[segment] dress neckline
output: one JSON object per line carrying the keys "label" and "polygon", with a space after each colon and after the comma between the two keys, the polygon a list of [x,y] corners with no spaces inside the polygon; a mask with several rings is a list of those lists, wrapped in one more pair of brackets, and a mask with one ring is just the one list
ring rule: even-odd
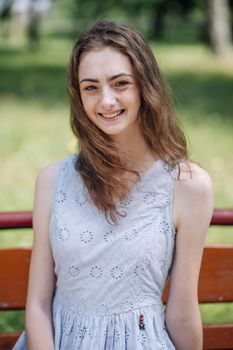
{"label": "dress neckline", "polygon": [[142,174],[141,176],[140,174],[140,178],[139,181],[136,182],[138,182],[142,181],[155,167],[157,167],[162,160],[160,159],[156,159]]}
{"label": "dress neckline", "polygon": [[140,186],[142,186],[143,183],[160,164],[163,161],[160,159],[156,159],[140,176],[139,180],[133,183],[131,187],[129,189],[127,193],[127,195],[129,195],[133,193],[138,190]]}

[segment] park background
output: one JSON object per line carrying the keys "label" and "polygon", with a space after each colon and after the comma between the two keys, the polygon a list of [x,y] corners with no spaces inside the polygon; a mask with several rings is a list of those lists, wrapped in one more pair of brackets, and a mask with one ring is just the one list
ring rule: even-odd
{"label": "park background", "polygon": [[[183,124],[188,140],[190,156],[208,171],[214,181],[215,208],[233,208],[233,116],[233,60],[232,35],[233,1],[221,0],[188,0],[184,1],[174,0],[167,1],[161,0],[94,0],[18,0],[0,0],[0,154],[1,160],[0,183],[0,211],[25,210],[32,210],[35,178],[39,170],[48,164],[61,159],[77,149],[76,141],[69,128],[69,108],[66,87],[67,67],[72,46],[79,34],[95,19],[111,19],[134,26],[145,35],[152,48],[173,95],[177,113]],[[224,322],[233,322],[233,304],[201,305],[203,323]],[[30,246],[32,242],[32,230],[2,231],[0,235],[0,246]],[[24,313],[2,312],[0,316],[0,331],[23,330]],[[211,227],[206,238],[206,242],[233,242],[233,228]]]}

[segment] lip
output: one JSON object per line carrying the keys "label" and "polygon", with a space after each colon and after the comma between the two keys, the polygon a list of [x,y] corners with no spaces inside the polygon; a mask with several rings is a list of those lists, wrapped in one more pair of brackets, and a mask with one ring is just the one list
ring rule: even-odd
{"label": "lip", "polygon": [[[120,112],[115,115],[116,116],[111,117],[107,117],[102,114],[103,113],[98,113],[98,117],[99,116],[105,120],[108,121],[113,121],[119,119],[125,111],[125,109],[121,109],[116,112]],[[112,114],[114,113],[110,113],[108,114]],[[105,114],[107,114],[106,112]]]}

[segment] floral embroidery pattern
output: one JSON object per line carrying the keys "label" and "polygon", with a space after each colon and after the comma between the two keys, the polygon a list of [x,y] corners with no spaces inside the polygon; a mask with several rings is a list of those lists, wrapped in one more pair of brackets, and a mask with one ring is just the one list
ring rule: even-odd
{"label": "floral embroidery pattern", "polygon": [[159,265],[161,269],[161,270],[165,271],[167,266],[167,263],[165,259],[164,258],[160,258],[159,261]]}
{"label": "floral embroidery pattern", "polygon": [[144,257],[143,261],[135,266],[134,272],[136,276],[140,276],[139,275],[144,273],[151,265],[151,261],[150,258],[146,257]]}
{"label": "floral embroidery pattern", "polygon": [[153,193],[146,193],[144,196],[144,200],[146,204],[150,205],[151,204],[155,204],[157,201],[157,194]]}
{"label": "floral embroidery pattern", "polygon": [[124,237],[126,241],[131,241],[137,238],[138,234],[138,230],[134,228],[133,227],[132,231],[127,231],[124,233]]}
{"label": "floral embroidery pattern", "polygon": [[120,201],[119,205],[122,207],[126,207],[130,205],[133,201],[133,197],[132,194],[128,194],[125,198]]}
{"label": "floral embroidery pattern", "polygon": [[60,204],[61,203],[63,203],[67,198],[67,193],[61,190],[58,190],[56,193],[56,202]]}
{"label": "floral embroidery pattern", "polygon": [[162,234],[166,233],[166,234],[170,232],[170,227],[169,223],[164,220],[162,221],[160,221],[158,226],[159,230],[160,233]]}
{"label": "floral embroidery pattern", "polygon": [[102,268],[98,267],[99,266],[95,266],[90,269],[90,273],[91,277],[96,278],[100,278],[102,276],[103,272]]}
{"label": "floral embroidery pattern", "polygon": [[68,240],[70,237],[70,230],[66,228],[60,228],[58,232],[58,236],[59,240],[64,241]]}
{"label": "floral embroidery pattern", "polygon": [[122,278],[123,274],[123,269],[121,268],[122,267],[116,266],[112,268],[110,272],[112,278],[113,278],[117,280],[121,278]]}
{"label": "floral embroidery pattern", "polygon": [[86,244],[91,242],[93,239],[93,233],[91,231],[87,230],[84,231],[80,233],[80,238],[82,242],[86,243]]}
{"label": "floral embroidery pattern", "polygon": [[79,193],[76,197],[75,199],[75,203],[81,207],[85,205],[87,201],[87,200],[86,196],[82,193]]}
{"label": "floral embroidery pattern", "polygon": [[145,332],[141,331],[142,332],[138,333],[137,338],[139,343],[143,345],[144,344],[146,343],[146,339]]}
{"label": "floral embroidery pattern", "polygon": [[72,265],[68,267],[68,272],[73,278],[74,276],[74,278],[79,276],[80,272],[78,267],[74,265]]}
{"label": "floral embroidery pattern", "polygon": [[107,231],[104,235],[104,241],[107,243],[112,242],[116,237],[117,236],[116,231],[112,230]]}
{"label": "floral embroidery pattern", "polygon": [[119,342],[120,338],[120,333],[118,329],[115,329],[114,334],[114,338],[115,342]]}
{"label": "floral embroidery pattern", "polygon": [[88,329],[88,335],[90,339],[93,339],[95,335],[95,328],[96,327],[92,326]]}
{"label": "floral embroidery pattern", "polygon": [[87,327],[84,326],[80,328],[78,334],[74,337],[82,339],[85,337],[87,331]]}

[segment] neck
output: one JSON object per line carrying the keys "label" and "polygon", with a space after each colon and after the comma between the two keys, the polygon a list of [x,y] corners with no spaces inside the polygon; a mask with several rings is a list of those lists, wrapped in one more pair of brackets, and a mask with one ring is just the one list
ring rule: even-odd
{"label": "neck", "polygon": [[139,127],[137,128],[132,128],[132,131],[127,130],[127,132],[123,133],[114,136],[113,139],[117,147],[122,155],[122,159],[126,166],[131,169],[140,172],[144,172],[157,158],[155,154],[149,148],[143,136]]}

